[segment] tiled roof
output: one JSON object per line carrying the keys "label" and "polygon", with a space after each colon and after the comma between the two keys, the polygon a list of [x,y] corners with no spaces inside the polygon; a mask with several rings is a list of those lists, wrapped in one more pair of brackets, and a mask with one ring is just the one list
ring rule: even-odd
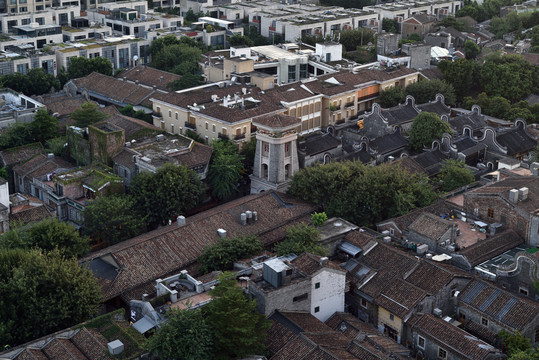
{"label": "tiled roof", "polygon": [[124,166],[128,168],[132,168],[134,165],[133,156],[138,154],[136,152],[129,148],[123,148],[120,152],[115,155],[112,159],[115,164],[118,164]]}
{"label": "tiled roof", "polygon": [[253,121],[255,125],[259,125],[272,128],[285,128],[294,125],[299,125],[302,120],[296,117],[289,116],[282,114],[274,114],[267,116],[261,117]]}
{"label": "tiled roof", "polygon": [[142,120],[126,116],[119,114],[114,114],[106,119],[106,123],[110,123],[121,128],[125,131],[125,136],[126,140],[131,140],[140,130],[145,129],[154,130],[156,134],[161,132],[161,130],[146,122]]}
{"label": "tiled roof", "polygon": [[487,126],[487,122],[485,120],[482,115],[475,114],[474,112],[470,114],[465,114],[454,117],[449,118],[449,124],[453,130],[457,132],[458,134],[462,134],[464,126],[470,126],[472,129],[472,131],[483,129]]}
{"label": "tiled roof", "polygon": [[191,168],[209,163],[211,157],[212,151],[212,147],[196,142],[194,142],[193,146],[190,151],[173,157],[173,159],[177,160],[179,163]]}
{"label": "tiled roof", "polygon": [[392,279],[374,300],[377,305],[385,309],[399,317],[403,318],[422,300],[427,296],[426,292],[401,279]]}
{"label": "tiled roof", "polygon": [[334,330],[338,331],[350,339],[355,339],[359,334],[378,335],[379,333],[377,329],[373,325],[363,322],[353,315],[349,313],[341,312],[335,312],[327,321],[326,319],[326,324]]}
{"label": "tiled roof", "polygon": [[388,109],[384,109],[380,112],[382,116],[387,119],[389,125],[398,125],[410,122],[416,117],[419,113],[416,108],[410,100],[404,104],[400,104],[394,107]]}
{"label": "tiled roof", "polygon": [[539,202],[539,177],[535,176],[529,176],[527,177],[509,177],[498,182],[491,183],[481,187],[472,190],[464,194],[466,203],[467,198],[472,198],[478,195],[484,197],[488,195],[494,198],[503,198],[507,204],[512,204],[509,200],[509,191],[512,189],[519,189],[523,187],[528,187],[528,198],[525,200],[520,200],[512,205],[529,213],[534,213],[537,211]]}
{"label": "tiled roof", "polygon": [[[110,253],[115,257],[121,269],[118,275],[110,285],[102,289],[105,299],[110,299],[120,295],[128,290],[152,281],[168,273],[179,270],[190,264],[194,263],[205,247],[216,243],[219,239],[217,229],[224,228],[230,237],[241,235],[257,235],[268,245],[280,239],[274,236],[268,237],[263,236],[276,229],[287,226],[296,220],[310,214],[316,208],[312,205],[283,194],[279,194],[271,191],[256,195],[250,195],[187,218],[187,224],[180,228],[173,225],[153,231],[93,253],[84,258],[83,263]],[[243,226],[240,221],[240,214],[246,210],[258,211],[258,221],[251,225]]]}
{"label": "tiled roof", "polygon": [[474,280],[468,284],[464,290],[459,294],[459,302],[468,306],[479,312],[488,318],[493,319],[504,324],[510,328],[521,330],[536,319],[539,314],[539,304],[533,301],[520,297],[515,296],[504,290],[481,280]]}
{"label": "tiled roof", "polygon": [[369,146],[379,154],[389,153],[398,149],[406,147],[408,145],[409,141],[401,135],[399,131],[394,132],[394,133],[378,137],[371,141]]}
{"label": "tiled roof", "polygon": [[126,103],[134,106],[137,105],[143,105],[151,108],[151,103],[148,99],[157,91],[152,88],[147,87],[118,79],[95,72],[85,77],[72,80],[79,90],[80,91],[84,89],[94,94],[101,96],[105,99],[109,99],[115,102],[122,103]]}
{"label": "tiled roof", "polygon": [[460,251],[458,254],[466,258],[472,267],[501,254],[508,250],[513,248],[525,242],[516,232],[510,229],[494,236],[478,242]]}
{"label": "tiled roof", "polygon": [[415,14],[410,17],[418,21],[419,23],[424,24],[430,23],[435,21],[436,19],[436,17],[431,15],[420,13],[419,14]]}
{"label": "tiled roof", "polygon": [[37,179],[53,172],[59,172],[62,170],[67,170],[75,167],[74,165],[66,161],[59,157],[49,157],[43,154],[40,154],[22,164],[20,164],[14,167],[12,170],[20,176],[29,176]]}
{"label": "tiled roof", "polygon": [[299,143],[299,150],[304,153],[308,156],[315,155],[327,151],[334,149],[340,145],[341,145],[341,140],[335,137],[329,133],[317,133],[312,135],[306,136],[305,140]]}
{"label": "tiled roof", "polygon": [[52,217],[51,213],[45,205],[41,205],[39,206],[35,206],[29,207],[15,213],[11,213],[9,216],[10,223],[24,225],[31,223],[40,221],[44,219]]}
{"label": "tiled roof", "polygon": [[417,105],[417,108],[424,112],[429,112],[438,114],[440,116],[446,114],[444,115],[449,115],[450,113],[450,108],[444,103],[440,100],[435,100],[437,101],[433,101],[426,103]]}
{"label": "tiled roof", "polygon": [[420,165],[425,171],[429,177],[436,175],[440,173],[443,161],[449,159],[449,156],[445,154],[438,150],[433,151],[425,151],[422,153],[413,157],[414,161]]}
{"label": "tiled roof", "polygon": [[[296,333],[295,333],[282,323],[278,321],[272,321],[272,325],[268,331],[266,339],[266,347],[270,354],[274,354],[280,350],[284,345],[296,336]],[[273,320],[271,316],[269,320]]]}
{"label": "tiled roof", "polygon": [[409,227],[409,231],[413,231],[428,238],[433,240],[437,240],[449,230],[455,226],[451,221],[445,220],[438,216],[428,213],[421,213],[416,219]]}
{"label": "tiled roof", "polygon": [[[464,274],[457,269],[449,266],[445,267],[439,266],[439,264],[431,261],[423,261],[405,279],[405,280],[415,286],[425,291],[429,294],[436,294],[444,287],[449,284],[456,274],[463,276]],[[465,277],[471,277],[469,274],[465,273]]]}
{"label": "tiled roof", "polygon": [[180,79],[180,76],[176,74],[160,70],[144,65],[138,65],[138,66],[125,70],[118,74],[116,77],[120,79],[126,78],[128,80],[133,82],[137,81],[141,84],[152,87],[155,86],[160,89],[165,91],[169,91],[167,84]]}
{"label": "tiled roof", "polygon": [[309,276],[312,275],[318,271],[323,268],[331,268],[338,271],[343,271],[341,267],[330,261],[329,261],[324,265],[321,264],[322,257],[312,254],[305,252],[293,260],[292,260],[291,264],[298,270],[304,274]]}
{"label": "tiled roof", "polygon": [[518,127],[516,127],[496,134],[496,139],[498,143],[507,149],[507,155],[515,155],[515,154],[527,152],[534,149],[537,145],[537,141],[529,136],[525,129]]}
{"label": "tiled roof", "polygon": [[416,315],[411,319],[410,324],[413,331],[433,341],[448,351],[455,352],[464,359],[468,359],[481,360],[489,358],[489,355],[497,354],[501,355],[500,351],[484,342],[472,336],[465,331],[431,314],[424,314],[420,315]]}
{"label": "tiled roof", "polygon": [[46,105],[48,111],[52,114],[58,114],[58,116],[67,116],[71,114],[87,101],[81,96],[72,97],[65,95],[63,96],[54,96],[56,97],[49,96],[45,97],[41,97],[43,105]]}
{"label": "tiled roof", "polygon": [[427,175],[427,174],[426,170],[415,161],[413,157],[406,156],[406,157],[399,158],[394,161],[390,163],[389,163],[391,167],[399,167],[404,170],[407,171],[412,174]]}
{"label": "tiled roof", "polygon": [[315,344],[307,339],[301,336],[296,336],[295,338],[285,344],[275,355],[270,358],[272,360],[281,360],[304,359],[309,359],[308,355],[316,348]]}
{"label": "tiled roof", "polygon": [[43,147],[41,143],[34,143],[18,147],[7,149],[0,152],[0,159],[3,166],[8,166],[17,164],[28,160],[44,151]]}
{"label": "tiled roof", "polygon": [[312,315],[308,312],[296,311],[286,311],[282,310],[277,312],[276,312],[299,328],[300,332],[327,332],[332,330],[331,328]]}

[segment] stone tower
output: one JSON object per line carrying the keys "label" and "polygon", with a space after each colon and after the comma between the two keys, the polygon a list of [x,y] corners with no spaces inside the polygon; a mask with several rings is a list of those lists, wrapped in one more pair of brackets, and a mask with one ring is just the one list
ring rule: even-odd
{"label": "stone tower", "polygon": [[256,136],[257,141],[253,172],[251,176],[251,193],[253,194],[272,189],[279,191],[285,191],[293,174],[299,170],[299,165],[297,149],[297,129],[301,124],[301,119],[280,114],[273,115],[253,120],[253,124],[258,128]]}

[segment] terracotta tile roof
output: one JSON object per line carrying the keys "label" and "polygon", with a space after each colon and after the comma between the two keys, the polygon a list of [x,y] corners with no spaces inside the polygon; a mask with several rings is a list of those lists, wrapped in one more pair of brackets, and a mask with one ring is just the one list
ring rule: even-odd
{"label": "terracotta tile roof", "polygon": [[44,204],[40,206],[26,208],[15,213],[11,213],[9,216],[9,221],[12,223],[16,223],[24,225],[31,223],[40,221],[44,219],[49,218],[53,216],[52,214]]}
{"label": "terracotta tile roof", "polygon": [[293,260],[292,259],[291,264],[298,270],[304,274],[309,276],[314,274],[323,268],[331,268],[338,271],[344,272],[344,270],[339,266],[331,261],[329,261],[324,265],[321,264],[322,257],[320,256],[308,253],[303,253]]}
{"label": "terracotta tile roof", "polygon": [[[154,130],[156,134],[162,132],[161,130],[146,122],[142,120],[122,115],[118,113],[117,114],[110,114],[113,115],[106,119],[106,122],[112,124],[121,128],[125,131],[125,136],[126,140],[131,140],[140,130],[145,129]],[[111,111],[107,111],[107,113],[111,113]]]}
{"label": "terracotta tile roof", "polygon": [[180,164],[186,165],[187,167],[191,168],[209,163],[211,157],[212,151],[212,147],[196,142],[194,142],[193,146],[190,151],[173,157],[173,159],[177,160]]}
{"label": "terracotta tile roof", "polygon": [[305,338],[301,336],[296,336],[295,338],[285,344],[275,355],[270,358],[272,360],[281,360],[304,359],[308,359],[307,355],[311,353],[316,347],[314,343]]}
{"label": "terracotta tile roof", "polygon": [[356,317],[349,313],[341,312],[335,312],[325,323],[332,329],[340,332],[344,335],[350,339],[355,339],[359,334],[378,335],[379,333],[377,329],[372,325],[364,322],[360,320]]}
{"label": "terracotta tile roof", "polygon": [[496,256],[500,255],[506,251],[524,243],[524,240],[516,232],[510,229],[494,236],[478,242],[462,250],[458,254],[465,257],[473,268],[474,267],[479,264]]}
{"label": "terracotta tile roof", "polygon": [[2,163],[2,166],[8,166],[17,164],[28,160],[44,151],[44,149],[41,143],[34,143],[1,151],[0,152],[0,159]]}
{"label": "terracotta tile roof", "polygon": [[20,176],[28,176],[36,179],[44,176],[49,174],[53,172],[59,173],[59,172],[74,168],[75,166],[59,157],[55,156],[51,158],[43,154],[39,154],[26,162],[18,165],[13,168],[13,171]]}
{"label": "terracotta tile roof", "polygon": [[492,345],[496,344],[499,339],[498,335],[496,333],[489,330],[483,325],[476,323],[472,321],[467,321],[464,325],[464,329],[471,334]]}
{"label": "terracotta tile roof", "polygon": [[455,276],[471,278],[471,275],[465,272],[460,271],[459,269],[449,265],[445,267],[440,266],[440,264],[432,261],[423,260],[405,279],[406,281],[415,286],[425,291],[429,294],[436,294],[449,284]]}
{"label": "terracotta tile roof", "polygon": [[254,124],[272,128],[285,128],[294,125],[299,125],[301,122],[300,118],[288,116],[283,114],[274,114],[268,116],[260,117],[253,121]]}
{"label": "terracotta tile roof", "polygon": [[438,240],[448,231],[452,228],[457,226],[455,224],[438,216],[428,213],[421,213],[412,223],[409,227],[409,231],[413,231],[430,239],[434,240]]}
{"label": "terracotta tile roof", "polygon": [[272,325],[268,331],[266,339],[266,347],[270,354],[274,354],[278,352],[283,346],[297,335],[287,327],[280,322],[276,321],[272,321]]}
{"label": "terracotta tile roof", "polygon": [[364,342],[353,342],[347,350],[359,359],[366,360],[371,360],[390,359],[390,356],[379,351],[369,344]]}
{"label": "terracotta tile roof", "polygon": [[539,304],[533,301],[520,297],[515,296],[508,292],[491,284],[478,280],[474,280],[468,284],[466,288],[459,294],[459,304],[462,306],[467,306],[482,314],[486,317],[502,323],[511,329],[516,329],[521,330],[535,320],[539,314]]}
{"label": "terracotta tile roof", "polygon": [[346,234],[344,239],[345,241],[357,246],[361,248],[365,247],[368,244],[373,241],[376,241],[376,238],[372,235],[360,229],[361,230],[351,231]]}
{"label": "terracotta tile roof", "polygon": [[398,317],[403,318],[410,312],[412,311],[417,304],[427,296],[426,292],[401,279],[395,279],[386,286],[374,300],[375,304],[387,310]]}
{"label": "terracotta tile roof", "polygon": [[285,319],[291,322],[299,328],[303,332],[325,332],[332,331],[332,329],[308,312],[296,311],[287,311],[281,310],[277,312],[282,315]]}
{"label": "terracotta tile roof", "polygon": [[109,358],[107,346],[108,341],[102,334],[97,331],[93,329],[87,329],[85,326],[70,339],[73,343],[88,359],[104,359]]}
{"label": "terracotta tile roof", "polygon": [[78,91],[86,90],[94,94],[118,103],[126,103],[134,106],[137,105],[143,105],[151,108],[150,98],[157,91],[152,88],[147,87],[118,79],[98,73],[94,72],[93,73],[85,77],[72,80],[78,89]]}
{"label": "terracotta tile roof", "polygon": [[57,114],[61,117],[70,115],[82,105],[87,102],[82,96],[71,97],[66,95],[62,96],[52,96],[40,97],[42,103],[46,106],[49,113],[53,114]]}
{"label": "terracotta tile roof", "polygon": [[[112,283],[108,286],[102,289],[105,299],[111,299],[131,289],[156,279],[168,273],[179,270],[190,264],[194,263],[205,247],[218,242],[217,229],[224,227],[230,237],[241,235],[258,235],[266,244],[279,239],[265,238],[264,235],[278,228],[287,226],[293,221],[303,217],[315,210],[313,205],[293,198],[284,194],[278,194],[271,191],[256,195],[250,195],[187,218],[187,224],[180,228],[175,225],[162,228],[112,246],[89,255],[80,261],[85,263],[109,253],[114,256],[121,269]],[[258,211],[258,221],[251,225],[243,226],[240,222],[240,214],[246,210]]]}
{"label": "terracotta tile roof", "polygon": [[422,315],[415,315],[411,327],[413,331],[418,333],[450,351],[455,352],[457,356],[467,359],[481,360],[489,358],[489,355],[497,354],[500,355],[500,351],[484,342],[472,336],[465,331],[431,314],[424,314]]}
{"label": "terracotta tile roof", "polygon": [[125,78],[130,81],[134,82],[138,80],[140,84],[146,85],[151,87],[155,86],[160,89],[165,91],[169,91],[167,84],[180,79],[180,76],[176,74],[160,70],[144,65],[138,65],[138,66],[125,70],[120,73],[116,76],[119,80]]}

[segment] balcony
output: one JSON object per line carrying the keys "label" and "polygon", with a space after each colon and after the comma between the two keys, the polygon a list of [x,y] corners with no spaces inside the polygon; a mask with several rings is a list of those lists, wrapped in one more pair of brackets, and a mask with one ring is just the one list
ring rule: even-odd
{"label": "balcony", "polygon": [[245,137],[245,133],[241,134],[238,134],[234,136],[234,140],[238,140],[245,139],[246,135]]}
{"label": "balcony", "polygon": [[347,108],[354,107],[355,105],[355,103],[354,102],[350,102],[345,104],[345,108]]}
{"label": "balcony", "polygon": [[162,113],[158,113],[154,112],[152,115],[153,118],[161,120],[163,119],[163,117]]}
{"label": "balcony", "polygon": [[229,140],[229,136],[225,134],[221,133],[218,133],[218,138],[224,140]]}
{"label": "balcony", "polygon": [[196,124],[191,123],[186,121],[185,123],[185,127],[191,129],[196,130]]}

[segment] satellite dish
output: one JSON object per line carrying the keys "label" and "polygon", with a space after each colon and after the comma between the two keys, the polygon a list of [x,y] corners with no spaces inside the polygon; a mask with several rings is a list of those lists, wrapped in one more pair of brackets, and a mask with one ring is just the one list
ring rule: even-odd
{"label": "satellite dish", "polygon": [[136,55],[133,56],[133,61],[136,61],[140,58]]}

